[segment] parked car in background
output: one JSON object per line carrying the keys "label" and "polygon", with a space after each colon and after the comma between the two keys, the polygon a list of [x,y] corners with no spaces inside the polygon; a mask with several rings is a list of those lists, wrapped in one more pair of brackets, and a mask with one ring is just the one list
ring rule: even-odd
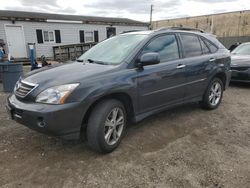
{"label": "parked car in background", "polygon": [[234,44],[229,47],[229,51],[231,52],[242,43],[238,42]]}
{"label": "parked car in background", "polygon": [[231,81],[236,82],[249,82],[250,84],[250,42],[248,43],[244,43],[235,48],[231,53],[232,53],[232,57],[231,55],[232,60],[231,67],[232,73],[232,77]]}
{"label": "parked car in background", "polygon": [[31,72],[19,80],[13,94],[8,98],[7,109],[13,119],[37,131],[62,137],[66,139],[79,139],[80,133],[86,134],[88,144],[93,150],[105,153],[113,151],[121,142],[127,123],[131,121],[137,122],[153,114],[185,103],[198,102],[206,109],[216,109],[222,101],[223,92],[228,86],[230,79],[230,65],[231,61],[229,51],[212,35],[198,31],[184,28],[167,28],[154,31],[128,32],[108,39],[98,44],[82,55],[77,62],[62,65],[56,67],[50,66]]}

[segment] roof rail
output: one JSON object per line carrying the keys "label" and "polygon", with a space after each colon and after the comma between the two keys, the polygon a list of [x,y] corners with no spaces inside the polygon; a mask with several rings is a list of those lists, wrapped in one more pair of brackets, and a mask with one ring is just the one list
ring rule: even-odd
{"label": "roof rail", "polygon": [[163,27],[165,28],[161,28],[156,31],[172,30],[176,30],[191,31],[197,31],[195,32],[205,33],[205,31],[197,28],[185,27]]}
{"label": "roof rail", "polygon": [[129,31],[124,31],[119,33],[119,34],[123,34],[133,32],[143,31],[141,30],[127,30]]}

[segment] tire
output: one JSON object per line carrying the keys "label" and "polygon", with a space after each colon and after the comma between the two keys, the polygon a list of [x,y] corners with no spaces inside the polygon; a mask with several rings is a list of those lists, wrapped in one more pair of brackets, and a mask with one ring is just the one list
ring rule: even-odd
{"label": "tire", "polygon": [[[87,138],[88,146],[93,150],[100,153],[109,153],[116,149],[119,145],[124,135],[125,130],[127,122],[127,114],[123,104],[117,100],[112,99],[108,99],[103,101],[96,105],[96,106],[91,113],[89,119],[87,129]],[[116,113],[116,118],[115,116]]]}
{"label": "tire", "polygon": [[[212,80],[209,84],[203,97],[203,100],[201,102],[201,106],[206,109],[211,110],[217,109],[221,102],[223,97],[224,85],[220,78],[214,77]],[[220,87],[216,89],[215,87]]]}

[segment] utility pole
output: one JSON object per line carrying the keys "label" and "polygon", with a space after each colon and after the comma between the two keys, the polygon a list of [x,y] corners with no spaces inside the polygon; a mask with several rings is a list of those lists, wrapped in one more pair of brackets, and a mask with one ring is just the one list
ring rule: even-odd
{"label": "utility pole", "polygon": [[149,25],[150,28],[148,29],[152,30],[153,26],[152,25],[152,19],[153,9],[153,5],[151,3],[150,14],[150,27]]}

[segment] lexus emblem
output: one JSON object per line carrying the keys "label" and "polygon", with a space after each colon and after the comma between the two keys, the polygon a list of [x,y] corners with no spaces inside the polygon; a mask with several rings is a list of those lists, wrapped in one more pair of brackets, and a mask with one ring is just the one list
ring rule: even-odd
{"label": "lexus emblem", "polygon": [[15,91],[19,89],[21,85],[20,81],[19,83],[18,81],[15,86]]}

